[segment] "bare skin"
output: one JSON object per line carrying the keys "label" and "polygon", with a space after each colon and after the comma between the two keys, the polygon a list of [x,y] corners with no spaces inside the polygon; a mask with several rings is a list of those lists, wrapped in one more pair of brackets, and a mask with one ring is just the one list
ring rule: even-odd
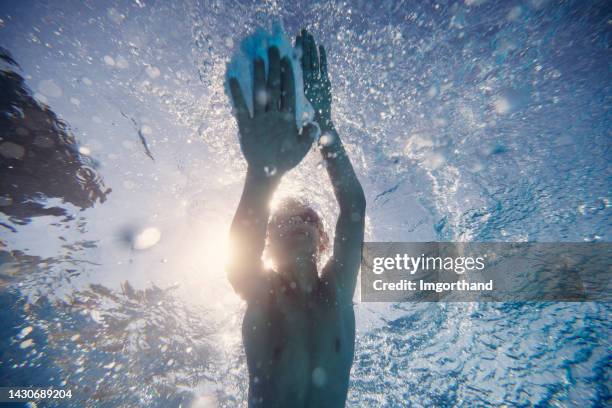
{"label": "bare skin", "polygon": [[[361,258],[366,203],[363,191],[331,119],[331,90],[324,47],[316,48],[313,37],[303,29],[295,44],[303,49],[302,65],[305,94],[315,109],[315,119],[326,136],[324,145],[319,145],[340,209],[333,247],[333,254],[319,275],[316,262],[320,245],[320,230],[296,208],[284,213],[278,222],[268,226],[270,214],[269,203],[279,182],[286,172],[298,165],[310,148],[312,127],[297,130],[295,123],[295,100],[292,70],[288,59],[280,60],[278,50],[274,47],[269,50],[269,71],[266,79],[263,61],[254,60],[254,114],[250,115],[238,82],[231,79],[230,86],[241,138],[241,147],[248,164],[245,186],[230,232],[235,255],[228,269],[228,277],[234,288],[248,303],[243,325],[243,336],[249,373],[249,407],[343,407],[347,396],[350,372],[354,354],[355,320],[352,301]],[[268,234],[275,263],[275,271],[265,270],[261,258]],[[268,98],[261,98],[261,90],[266,90]]]}

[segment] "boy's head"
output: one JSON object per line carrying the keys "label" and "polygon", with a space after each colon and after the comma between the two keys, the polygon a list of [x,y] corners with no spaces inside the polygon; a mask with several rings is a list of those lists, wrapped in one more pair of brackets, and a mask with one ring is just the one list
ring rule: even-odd
{"label": "boy's head", "polygon": [[305,203],[296,199],[291,198],[283,201],[279,204],[270,218],[267,229],[268,243],[268,251],[277,264],[283,264],[290,263],[299,257],[312,257],[316,259],[327,248],[329,240],[320,217],[312,208]]}

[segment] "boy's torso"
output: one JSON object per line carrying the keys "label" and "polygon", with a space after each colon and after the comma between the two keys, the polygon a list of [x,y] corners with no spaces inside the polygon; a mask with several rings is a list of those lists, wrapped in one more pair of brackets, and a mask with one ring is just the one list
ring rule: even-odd
{"label": "boy's torso", "polygon": [[250,302],[243,323],[243,338],[246,350],[250,381],[249,388],[249,407],[343,407],[346,399],[350,370],[354,354],[355,320],[352,303],[344,304],[339,303],[334,289],[320,281],[314,291],[306,297],[300,298],[290,286],[283,283],[280,278],[275,277],[271,282],[269,297],[258,302]]}

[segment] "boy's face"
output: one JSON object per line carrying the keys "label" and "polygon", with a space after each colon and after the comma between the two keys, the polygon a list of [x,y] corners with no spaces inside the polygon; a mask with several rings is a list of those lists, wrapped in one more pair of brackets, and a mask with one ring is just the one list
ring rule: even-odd
{"label": "boy's face", "polygon": [[319,218],[315,211],[307,207],[293,207],[284,209],[281,214],[274,215],[272,222],[268,225],[269,231],[270,243],[275,257],[284,257],[313,256],[318,251],[320,242]]}

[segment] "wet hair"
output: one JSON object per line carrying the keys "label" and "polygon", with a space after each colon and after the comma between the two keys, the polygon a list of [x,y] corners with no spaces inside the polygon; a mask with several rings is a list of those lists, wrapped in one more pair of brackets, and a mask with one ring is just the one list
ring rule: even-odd
{"label": "wet hair", "polygon": [[[305,201],[294,198],[287,198],[280,202],[281,203],[277,206],[269,220],[268,226],[283,223],[289,213],[292,216],[299,216],[304,222],[308,223],[315,224],[319,233],[319,238],[318,253],[320,254],[328,248],[329,242],[329,238],[327,234],[322,220],[316,211],[308,204]],[[268,232],[271,231],[268,227]],[[268,239],[271,236],[268,234]]]}

